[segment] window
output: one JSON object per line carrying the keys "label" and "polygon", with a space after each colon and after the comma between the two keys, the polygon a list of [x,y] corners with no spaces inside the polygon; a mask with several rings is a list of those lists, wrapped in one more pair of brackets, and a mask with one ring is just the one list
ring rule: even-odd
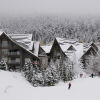
{"label": "window", "polygon": [[48,57],[48,61],[50,64],[50,57]]}
{"label": "window", "polygon": [[14,63],[12,64],[19,63],[20,63],[20,58],[9,58],[8,63]]}
{"label": "window", "polygon": [[15,49],[16,50],[9,50],[8,55],[20,55],[20,51]]}
{"label": "window", "polygon": [[2,49],[2,55],[7,55],[8,53],[8,49]]}
{"label": "window", "polygon": [[58,51],[56,54],[57,59],[60,59],[60,53]]}
{"label": "window", "polygon": [[46,61],[46,59],[42,59],[42,64],[45,65]]}
{"label": "window", "polygon": [[20,58],[16,58],[16,63],[20,63]]}
{"label": "window", "polygon": [[8,47],[8,41],[4,40],[2,42],[2,47]]}
{"label": "window", "polygon": [[57,51],[56,56],[60,56],[60,53],[58,52]]}

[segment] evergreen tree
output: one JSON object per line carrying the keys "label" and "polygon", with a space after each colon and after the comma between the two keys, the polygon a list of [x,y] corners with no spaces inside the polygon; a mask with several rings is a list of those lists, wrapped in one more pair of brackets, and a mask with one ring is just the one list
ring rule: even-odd
{"label": "evergreen tree", "polygon": [[0,69],[5,70],[7,70],[7,65],[5,61],[6,60],[1,60],[0,63]]}
{"label": "evergreen tree", "polygon": [[49,66],[44,72],[45,84],[44,85],[49,86],[56,85],[54,84],[58,83],[59,79],[60,79],[59,76],[57,69],[52,61]]}
{"label": "evergreen tree", "polygon": [[32,82],[33,71],[33,67],[32,63],[25,63],[24,67],[23,68],[24,74],[26,78],[29,82]]}
{"label": "evergreen tree", "polygon": [[58,59],[57,61],[56,59],[56,62],[51,61],[48,67],[46,68],[43,67],[43,65],[41,69],[39,66],[36,66],[31,63],[26,63],[23,69],[26,79],[34,86],[36,87],[37,86],[52,86],[59,82],[61,80],[65,82],[66,81],[72,80],[73,75],[72,66],[68,66],[71,65],[67,62],[68,60],[63,61],[63,62]]}

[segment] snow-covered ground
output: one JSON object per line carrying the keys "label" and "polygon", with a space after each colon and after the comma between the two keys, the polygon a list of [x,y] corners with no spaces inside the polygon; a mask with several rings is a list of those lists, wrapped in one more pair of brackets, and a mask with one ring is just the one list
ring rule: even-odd
{"label": "snow-covered ground", "polygon": [[59,83],[58,85],[50,87],[35,87],[31,86],[31,84],[27,82],[23,76],[19,73],[15,72],[12,72],[0,71],[0,100],[99,100],[100,96],[100,78],[98,77],[92,78],[94,79],[90,78],[84,78],[76,79],[71,82],[72,84],[72,86],[70,90],[66,89],[68,88],[68,83]]}

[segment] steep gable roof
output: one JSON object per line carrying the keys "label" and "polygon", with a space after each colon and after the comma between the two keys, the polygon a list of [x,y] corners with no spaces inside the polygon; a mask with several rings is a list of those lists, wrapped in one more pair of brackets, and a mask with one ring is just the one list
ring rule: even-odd
{"label": "steep gable roof", "polygon": [[43,56],[41,57],[46,56],[48,55],[46,53],[41,46],[39,48],[38,56],[40,57]]}
{"label": "steep gable roof", "polygon": [[96,43],[91,43],[91,45],[94,49],[94,50],[98,51],[98,47],[94,44]]}
{"label": "steep gable roof", "polygon": [[28,49],[27,49],[21,44],[15,40],[10,37],[10,36],[3,32],[0,36],[1,39],[3,35],[4,36],[16,45],[24,50],[31,55],[37,59],[40,59],[35,55]]}
{"label": "steep gable roof", "polygon": [[68,52],[68,49],[72,49],[72,47],[73,45],[73,49],[74,49],[77,51],[75,52],[77,59],[80,59],[83,54],[83,43],[79,43],[78,40],[69,39],[69,40],[65,38],[59,38],[57,37],[56,39],[58,42],[63,52],[68,56],[69,55],[73,55],[70,53],[74,53],[72,52]]}
{"label": "steep gable roof", "polygon": [[[75,46],[77,42],[77,40],[75,40],[69,39],[69,40],[65,38],[59,38],[57,37],[56,39],[58,42],[63,52],[67,52],[68,49],[71,49],[72,47],[73,46]],[[76,48],[73,47],[73,48],[74,49]],[[70,47],[71,47],[71,48],[70,48]]]}
{"label": "steep gable roof", "polygon": [[8,34],[9,37],[16,41],[24,47],[29,50],[32,50],[34,42],[33,40],[32,42],[32,34]]}
{"label": "steep gable roof", "polygon": [[55,45],[58,46],[59,50],[63,52],[62,53],[67,57],[67,55],[65,55],[65,54],[61,48],[56,38],[55,39],[51,48],[50,53],[51,53],[54,48]]}
{"label": "steep gable roof", "polygon": [[38,54],[40,42],[38,41],[33,41],[32,38],[32,34],[8,34],[12,39],[16,41],[25,48],[31,51],[32,51],[33,54],[38,57]]}
{"label": "steep gable roof", "polygon": [[88,47],[87,51],[83,54],[81,58],[83,58],[85,56],[90,54],[95,55],[97,54],[99,49],[98,48],[94,43],[90,43],[90,45]]}
{"label": "steep gable roof", "polygon": [[4,34],[2,33],[4,32],[0,30],[0,35]]}
{"label": "steep gable roof", "polygon": [[69,50],[76,51],[76,50],[72,45],[66,50]]}

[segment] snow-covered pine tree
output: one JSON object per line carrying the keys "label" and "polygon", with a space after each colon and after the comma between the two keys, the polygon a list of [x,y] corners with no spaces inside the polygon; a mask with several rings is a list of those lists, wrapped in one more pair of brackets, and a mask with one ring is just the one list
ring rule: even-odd
{"label": "snow-covered pine tree", "polygon": [[25,63],[25,64],[23,68],[24,74],[26,78],[29,82],[32,82],[33,72],[33,67],[32,63],[28,62],[30,63]]}
{"label": "snow-covered pine tree", "polygon": [[5,60],[3,58],[0,62],[0,69],[5,70],[7,70],[7,65]]}
{"label": "snow-covered pine tree", "polygon": [[96,56],[91,55],[87,58],[88,60],[86,62],[86,67],[87,65],[85,72],[89,74],[93,73],[96,74],[100,71],[100,55],[94,55]]}
{"label": "snow-covered pine tree", "polygon": [[44,72],[44,78],[45,84],[43,85],[47,86],[51,86],[56,84],[56,82],[57,84],[60,79],[57,68],[56,67],[54,63],[55,62],[50,61],[52,62],[50,64]]}
{"label": "snow-covered pine tree", "polygon": [[33,72],[32,81],[32,85],[36,87],[39,86],[44,86],[44,78],[42,74],[42,72],[37,69],[34,69]]}
{"label": "snow-covered pine tree", "polygon": [[63,70],[63,81],[68,81],[73,79],[74,75],[73,69],[73,65],[71,61],[67,58],[63,61],[63,66],[62,64],[63,68],[62,66]]}
{"label": "snow-covered pine tree", "polygon": [[48,67],[47,68],[43,68],[43,65],[41,69],[39,66],[35,66],[31,63],[26,63],[23,69],[26,79],[31,83],[32,83],[32,85],[36,87],[37,86],[52,86],[59,82],[60,80],[67,81],[71,80],[73,76],[72,77],[73,73],[72,70],[72,66],[70,66],[70,65],[67,61],[66,59],[64,62],[62,62],[59,60],[58,60],[55,62],[51,61]]}
{"label": "snow-covered pine tree", "polygon": [[67,58],[65,60],[59,59],[56,60],[56,62],[53,62],[52,60],[51,65],[53,64],[53,65],[56,69],[58,77],[59,75],[59,80],[66,81],[72,80],[74,75],[73,69],[73,65],[71,61]]}
{"label": "snow-covered pine tree", "polygon": [[67,81],[67,77],[66,68],[66,64],[68,63],[64,64],[64,60],[63,62],[62,59],[60,59],[59,64],[59,69],[60,79],[64,81]]}
{"label": "snow-covered pine tree", "polygon": [[26,62],[23,68],[23,71],[26,78],[32,85],[36,87],[37,86],[43,86],[44,82],[44,80],[41,69],[38,67],[40,66],[34,65],[30,62],[27,63]]}

